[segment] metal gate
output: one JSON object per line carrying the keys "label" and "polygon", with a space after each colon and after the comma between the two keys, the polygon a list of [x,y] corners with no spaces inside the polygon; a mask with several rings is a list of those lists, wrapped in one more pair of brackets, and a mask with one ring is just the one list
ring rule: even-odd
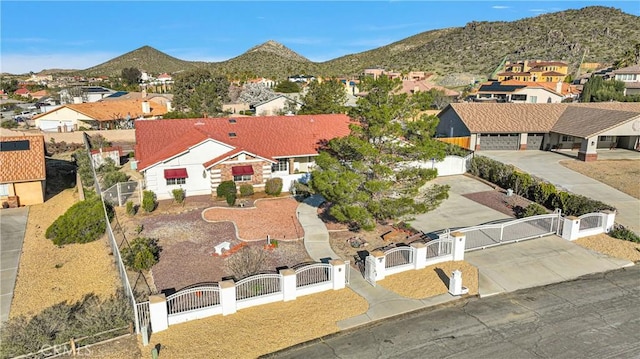
{"label": "metal gate", "polygon": [[365,258],[365,280],[375,287],[376,285],[376,277],[375,262],[375,258],[370,255]]}
{"label": "metal gate", "polygon": [[469,251],[478,249],[482,249],[502,244],[543,237],[554,234],[558,234],[562,217],[558,210],[552,214],[533,216],[501,223],[476,226],[457,230],[456,231],[464,233],[466,237],[465,246],[465,251]]}

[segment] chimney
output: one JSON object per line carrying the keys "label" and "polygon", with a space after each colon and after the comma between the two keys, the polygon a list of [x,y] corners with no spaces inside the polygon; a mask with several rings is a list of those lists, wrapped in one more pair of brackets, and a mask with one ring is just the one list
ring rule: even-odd
{"label": "chimney", "polygon": [[167,101],[166,104],[167,113],[168,112],[172,112],[173,108],[172,110],[172,105],[171,101]]}
{"label": "chimney", "polygon": [[143,99],[147,97],[147,93],[146,88],[142,90],[141,95],[141,96]]}
{"label": "chimney", "polygon": [[142,110],[143,114],[147,114],[151,113],[150,105],[148,101],[143,101],[142,104]]}
{"label": "chimney", "polygon": [[420,91],[419,86],[414,86],[413,93],[416,93]]}
{"label": "chimney", "polygon": [[560,81],[559,80],[556,84],[556,92],[560,94],[562,94],[562,82]]}

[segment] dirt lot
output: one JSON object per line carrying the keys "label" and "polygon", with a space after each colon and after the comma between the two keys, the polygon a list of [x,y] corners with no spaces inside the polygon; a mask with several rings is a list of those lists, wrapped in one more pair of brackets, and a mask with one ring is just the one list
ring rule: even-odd
{"label": "dirt lot", "polygon": [[601,160],[590,162],[586,162],[575,160],[564,160],[559,163],[572,170],[606,184],[637,199],[640,199],[640,166],[640,160]]}
{"label": "dirt lot", "polygon": [[[154,283],[154,291],[175,290],[199,283],[218,282],[224,277],[233,275],[225,267],[225,258],[214,255],[214,246],[227,240],[232,248],[244,242],[237,238],[235,222],[240,232],[254,238],[259,233],[281,233],[293,236],[295,226],[281,226],[292,214],[295,216],[296,201],[289,198],[257,201],[257,208],[253,206],[253,200],[249,201],[247,208],[228,208],[226,204],[212,200],[210,196],[202,196],[197,198],[188,198],[185,206],[169,201],[161,201],[157,209],[150,214],[140,213],[133,217],[127,216],[122,208],[117,208],[118,218],[129,240],[139,236],[158,239],[162,250],[159,263],[152,268],[150,282]],[[304,248],[302,240],[279,240],[277,248],[265,249],[266,241],[264,237],[247,245],[263,248],[268,254],[263,266],[263,271],[273,271],[280,266],[291,266],[311,260]],[[225,213],[234,221],[208,222],[202,219],[204,210],[208,217]],[[135,230],[138,225],[142,225],[142,230],[138,235]],[[214,205],[225,207],[208,208]],[[260,213],[258,223],[256,213]],[[286,229],[278,232],[281,227]],[[297,230],[302,233],[301,227]]]}
{"label": "dirt lot", "polygon": [[505,189],[496,189],[495,190],[472,193],[463,195],[465,197],[497,211],[515,218],[515,214],[514,209],[518,206],[525,208],[532,202],[520,196],[514,195],[507,197]]}
{"label": "dirt lot", "polygon": [[43,235],[54,220],[62,214],[78,200],[74,189],[66,189],[44,203],[30,207],[29,215],[10,315],[16,317],[23,314],[31,316],[50,306],[65,301],[78,301],[86,294],[94,293],[102,297],[108,297],[114,294],[119,286],[119,281],[108,244],[105,237],[93,242],[84,244],[73,244],[57,247]]}
{"label": "dirt lot", "polygon": [[160,358],[254,358],[306,341],[340,331],[336,322],[367,312],[368,306],[366,301],[348,288],[337,291],[327,291],[298,298],[294,301],[273,303],[244,309],[228,316],[216,316],[172,326],[168,330],[151,335],[150,346],[140,348],[143,353],[149,353],[153,346],[160,345]]}

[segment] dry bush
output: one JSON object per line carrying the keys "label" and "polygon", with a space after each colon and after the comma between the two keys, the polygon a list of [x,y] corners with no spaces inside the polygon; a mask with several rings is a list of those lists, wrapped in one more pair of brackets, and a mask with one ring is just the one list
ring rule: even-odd
{"label": "dry bush", "polygon": [[263,267],[267,258],[267,253],[261,248],[257,247],[247,246],[238,251],[237,253],[233,254],[225,260],[225,265],[229,273],[233,273],[234,277],[238,280],[260,273],[263,269]]}

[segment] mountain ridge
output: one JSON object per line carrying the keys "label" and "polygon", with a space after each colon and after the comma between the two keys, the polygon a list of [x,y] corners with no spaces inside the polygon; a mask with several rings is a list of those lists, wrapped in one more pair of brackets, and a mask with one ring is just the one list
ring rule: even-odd
{"label": "mountain ridge", "polygon": [[314,74],[320,76],[348,76],[360,74],[364,68],[379,67],[400,71],[423,70],[442,74],[455,72],[479,74],[489,74],[504,59],[541,59],[566,61],[575,67],[584,58],[586,62],[613,62],[635,43],[640,42],[640,17],[610,7],[591,6],[580,9],[549,13],[513,21],[472,21],[461,27],[454,27],[425,31],[381,47],[320,62],[313,62],[274,40],[257,45],[237,56],[221,62],[186,61],[168,55],[148,46],[144,46],[103,63],[81,71],[84,75],[119,75],[124,67],[136,67],[152,73],[167,72],[172,73],[198,68],[204,68],[217,73],[223,73],[233,77],[264,77],[281,78],[298,73]]}

